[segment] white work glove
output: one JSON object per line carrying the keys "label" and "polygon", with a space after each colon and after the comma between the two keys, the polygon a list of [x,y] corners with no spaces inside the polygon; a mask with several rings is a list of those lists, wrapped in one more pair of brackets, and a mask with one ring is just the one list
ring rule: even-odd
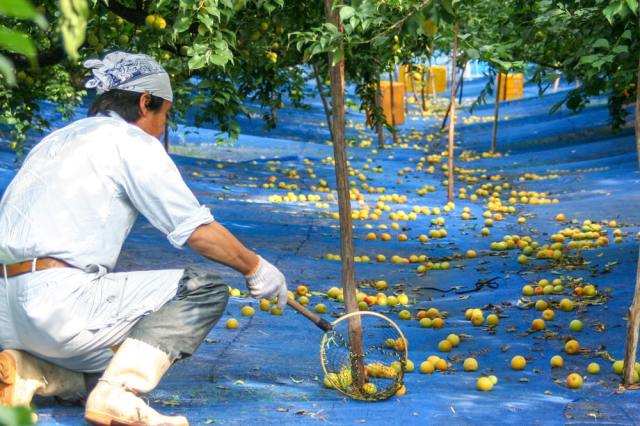
{"label": "white work glove", "polygon": [[288,291],[284,275],[273,265],[259,255],[259,263],[255,272],[245,276],[247,287],[251,295],[256,298],[263,298],[270,299],[274,297],[278,298],[277,304],[280,309],[284,309],[288,298]]}

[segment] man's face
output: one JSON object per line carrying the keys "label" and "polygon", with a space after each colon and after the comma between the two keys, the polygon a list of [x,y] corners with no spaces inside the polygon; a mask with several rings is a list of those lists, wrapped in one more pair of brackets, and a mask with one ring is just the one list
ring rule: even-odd
{"label": "man's face", "polygon": [[168,114],[171,109],[172,103],[164,99],[161,109],[157,111],[150,110],[146,107],[147,99],[143,99],[149,95],[143,95],[141,98],[141,108],[142,116],[135,124],[147,133],[159,139],[164,131],[165,125],[167,120]]}

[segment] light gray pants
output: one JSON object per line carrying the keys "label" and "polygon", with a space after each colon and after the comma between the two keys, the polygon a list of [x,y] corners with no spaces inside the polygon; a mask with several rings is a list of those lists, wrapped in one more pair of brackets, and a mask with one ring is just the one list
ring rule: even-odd
{"label": "light gray pants", "polygon": [[157,311],[145,316],[134,325],[127,337],[137,339],[162,350],[168,354],[173,361],[187,357],[193,354],[222,315],[227,304],[229,296],[228,287],[218,275],[202,270],[188,267],[181,278],[176,296]]}
{"label": "light gray pants", "polygon": [[[217,274],[194,268],[187,268],[180,280],[178,290],[175,297],[158,310],[144,317],[134,325],[127,337],[136,339],[163,350],[171,358],[172,362],[192,355],[204,340],[209,332],[221,317],[227,305],[229,294],[228,287]],[[85,381],[88,395],[97,383],[102,373],[85,373]],[[59,401],[63,403],[82,404],[83,401]]]}

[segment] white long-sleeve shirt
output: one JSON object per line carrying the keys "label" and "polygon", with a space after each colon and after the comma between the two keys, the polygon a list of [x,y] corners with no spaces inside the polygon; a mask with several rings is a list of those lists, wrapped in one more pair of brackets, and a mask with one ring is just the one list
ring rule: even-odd
{"label": "white long-sleeve shirt", "polygon": [[92,372],[104,371],[112,354],[109,348],[120,343],[140,318],[159,309],[174,297],[184,271],[180,269],[130,272],[108,273],[115,265],[123,244],[140,212],[178,248],[184,245],[197,226],[214,221],[210,211],[198,202],[181,177],[175,165],[158,140],[116,116],[83,119],[50,134],[34,147],[0,201],[0,263],[9,264],[38,257],[56,257],[78,268],[54,268],[16,276],[0,282],[0,347],[24,350],[69,369]]}
{"label": "white long-sleeve shirt", "polygon": [[157,228],[166,234],[171,244],[178,248],[184,245],[197,226],[214,221],[209,209],[200,204],[183,180],[177,168],[158,140],[134,125],[128,123],[116,115],[106,117],[93,117],[80,120],[50,134],[34,147],[6,191],[0,203],[0,263],[10,264],[38,257],[54,257],[87,271],[102,267],[113,270],[123,244],[140,212]]}

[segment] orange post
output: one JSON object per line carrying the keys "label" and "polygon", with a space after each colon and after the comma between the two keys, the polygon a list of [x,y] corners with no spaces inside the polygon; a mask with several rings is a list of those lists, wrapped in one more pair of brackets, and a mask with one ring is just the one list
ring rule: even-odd
{"label": "orange post", "polygon": [[501,73],[500,77],[500,81],[499,92],[500,96],[499,101],[505,101],[522,98],[523,96],[523,86],[524,78],[522,73],[518,73],[508,74]]}
{"label": "orange post", "polygon": [[[405,87],[403,83],[399,82],[393,82],[393,103],[391,100],[391,86],[389,81],[380,81],[380,86],[382,93],[382,107],[387,123],[391,123],[395,120],[395,125],[400,125],[405,123]],[[393,111],[392,108],[392,103],[393,105]]]}

